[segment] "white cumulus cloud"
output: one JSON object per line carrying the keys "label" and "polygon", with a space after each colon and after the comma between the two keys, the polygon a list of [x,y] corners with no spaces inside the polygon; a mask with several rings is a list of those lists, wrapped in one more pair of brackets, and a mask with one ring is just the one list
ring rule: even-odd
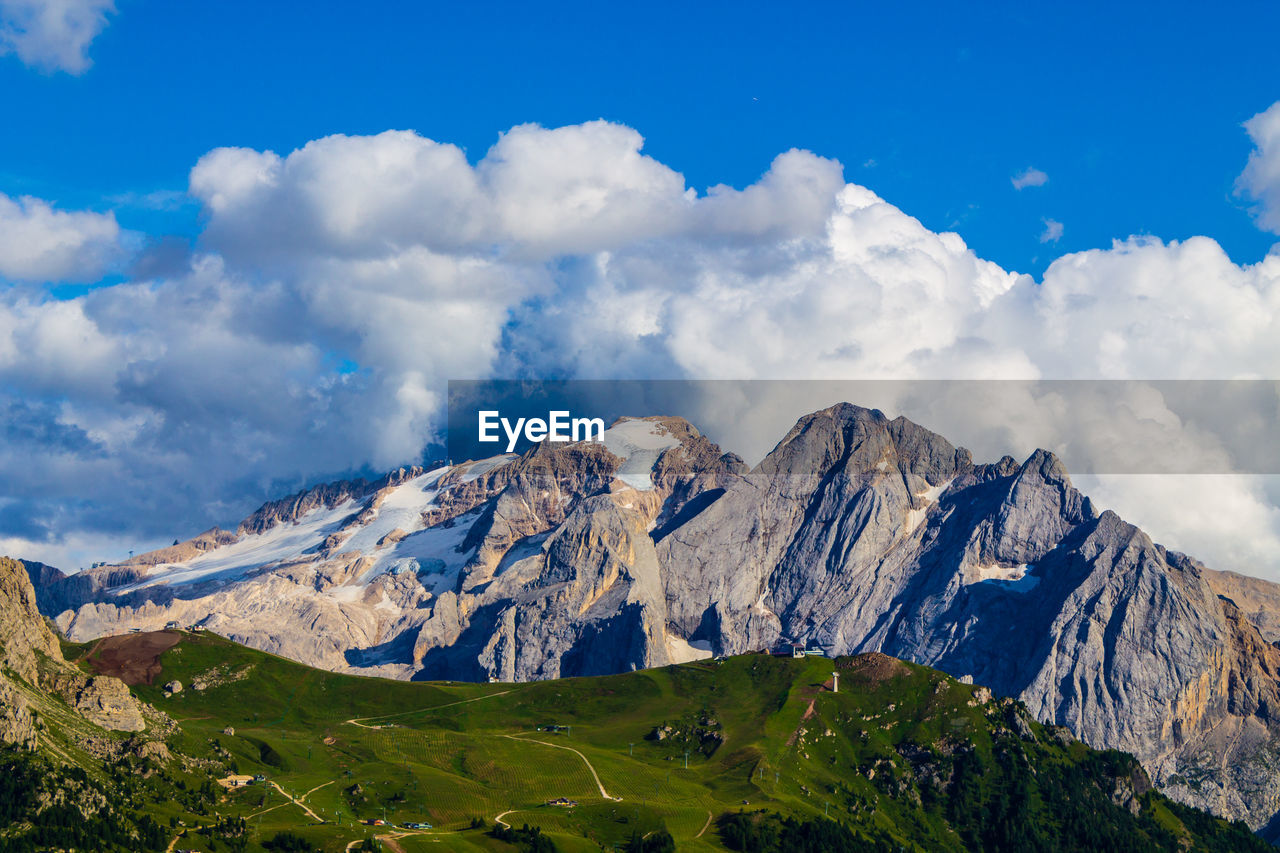
{"label": "white cumulus cloud", "polygon": [[[955,233],[937,233],[868,189],[845,181],[840,164],[801,150],[783,152],[751,186],[698,188],[644,151],[641,134],[617,123],[591,122],[563,128],[515,127],[474,163],[458,147],[407,131],[324,137],[286,154],[231,147],[206,153],[190,172],[190,193],[202,205],[206,226],[189,269],[176,276],[105,286],[70,302],[0,292],[0,423],[0,475],[20,503],[0,506],[0,536],[57,546],[59,533],[161,542],[239,518],[259,501],[341,472],[384,469],[421,460],[441,430],[446,380],[489,376],[681,378],[1222,378],[1267,376],[1280,360],[1280,252],[1252,265],[1239,266],[1209,237],[1170,243],[1140,238],[1060,257],[1038,281],[984,260]],[[1258,492],[1244,489],[1235,517],[1270,526],[1251,559],[1280,569],[1275,520]],[[1175,514],[1152,511],[1152,533],[1179,548]],[[1028,435],[1053,435],[1053,417],[1009,430],[1011,444]],[[36,278],[49,277],[57,251],[22,261]],[[1245,559],[1205,535],[1203,559]],[[60,215],[36,204],[9,202],[25,218]],[[1159,495],[1114,491],[1118,510]],[[1142,416],[1177,432],[1156,402]],[[1160,446],[1183,448],[1175,434]]]}
{"label": "white cumulus cloud", "polygon": [[1237,190],[1256,200],[1255,214],[1258,224],[1264,229],[1280,235],[1280,101],[1245,122],[1244,126],[1255,146],[1242,173],[1237,180]]}
{"label": "white cumulus cloud", "polygon": [[115,11],[114,0],[0,0],[0,55],[13,53],[26,65],[48,72],[57,71],[80,74],[90,67],[91,61],[88,56],[89,45],[107,25],[109,15]]}
{"label": "white cumulus cloud", "polygon": [[59,211],[45,201],[28,196],[12,198],[0,192],[0,279],[34,282],[55,281],[87,282],[97,280],[122,258],[121,231],[113,213],[98,213],[86,211]]}
{"label": "white cumulus cloud", "polygon": [[1045,185],[1048,181],[1048,175],[1041,170],[1032,167],[1028,167],[1011,178],[1011,183],[1016,190],[1021,190],[1028,187],[1037,187]]}

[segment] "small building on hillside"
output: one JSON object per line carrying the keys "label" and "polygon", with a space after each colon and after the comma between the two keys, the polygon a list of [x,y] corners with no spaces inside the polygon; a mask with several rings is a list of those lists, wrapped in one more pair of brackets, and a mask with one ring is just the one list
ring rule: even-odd
{"label": "small building on hillside", "polygon": [[807,652],[803,643],[796,643],[786,642],[776,645],[771,653],[775,656],[784,657],[801,658],[805,657]]}
{"label": "small building on hillside", "polygon": [[253,777],[243,774],[233,774],[218,780],[219,784],[227,788],[239,788],[253,783]]}

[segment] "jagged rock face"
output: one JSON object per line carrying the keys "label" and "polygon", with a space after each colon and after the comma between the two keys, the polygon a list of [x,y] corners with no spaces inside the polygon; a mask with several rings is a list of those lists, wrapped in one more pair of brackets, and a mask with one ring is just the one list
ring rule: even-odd
{"label": "jagged rock face", "polygon": [[480,610],[493,610],[491,629],[477,612],[471,621],[489,636],[478,658],[480,665],[503,680],[601,674],[666,664],[664,635],[665,612],[656,557],[647,529],[649,517],[632,507],[619,504],[614,495],[598,495],[583,502],[539,551],[507,577],[513,578],[481,597]]}
{"label": "jagged rock face", "polygon": [[1238,606],[1248,621],[1254,624],[1268,643],[1280,643],[1280,585],[1267,581],[1228,571],[1215,571],[1193,561],[1215,593],[1229,599]]}
{"label": "jagged rock face", "polygon": [[561,445],[547,443],[540,445],[524,457],[513,463],[505,484],[472,527],[463,546],[476,549],[464,570],[460,591],[467,592],[489,580],[498,563],[516,542],[544,532],[562,523],[580,500],[607,488],[622,461],[610,453],[603,445],[592,443]]}
{"label": "jagged rock face", "polygon": [[288,498],[268,503],[240,523],[235,534],[239,536],[263,532],[281,524],[293,523],[308,513],[319,508],[332,508],[351,500],[360,499],[378,492],[386,487],[398,485],[423,473],[421,468],[400,469],[372,482],[361,479],[336,482],[305,490]]}
{"label": "jagged rock face", "polygon": [[735,653],[767,646],[784,633],[796,637],[796,617],[815,623],[828,621],[815,607],[823,608],[844,590],[863,581],[860,572],[913,533],[929,501],[930,491],[972,465],[966,452],[904,420],[890,422],[878,413],[845,404],[803,418],[753,472],[729,486],[722,497],[661,541],[659,547],[672,623],[688,636],[703,636],[723,651]]}
{"label": "jagged rock face", "polygon": [[666,632],[667,608],[652,531],[660,518],[674,518],[691,501],[737,477],[742,465],[679,419],[654,418],[626,427],[639,435],[666,438],[648,450],[655,456],[644,478],[633,470],[620,480],[626,460],[600,445],[544,446],[519,461],[473,527],[465,543],[477,550],[462,572],[455,596],[443,597],[415,641],[414,657],[423,677],[451,677],[459,673],[508,681],[596,674],[662,665],[689,653],[678,639],[673,650]]}
{"label": "jagged rock face", "polygon": [[57,660],[62,658],[57,639],[46,624],[38,608],[36,596],[25,566],[17,561],[6,557],[0,557],[0,665],[14,672],[30,684],[35,684],[38,679],[37,652]]}
{"label": "jagged rock face", "polygon": [[[976,465],[967,451],[908,421],[843,403],[803,418],[753,471],[677,419],[621,420],[604,444],[544,445],[520,457],[502,457],[434,472],[400,472],[376,484],[338,484],[271,505],[240,526],[237,539],[172,568],[146,561],[100,570],[89,580],[49,578],[40,602],[67,603],[58,620],[81,638],[131,625],[157,627],[169,618],[201,623],[242,642],[321,666],[403,677],[520,680],[621,671],[709,654],[760,650],[785,637],[837,654],[880,652],[930,665],[1020,699],[1042,720],[1064,726],[1091,745],[1131,750],[1170,796],[1260,826],[1280,810],[1280,777],[1270,771],[1280,757],[1280,651],[1269,642],[1277,628],[1265,615],[1280,594],[1273,586],[1216,573],[1164,548],[1078,492],[1052,453]],[[230,570],[235,548],[276,558]],[[270,548],[292,535],[301,543],[284,558]],[[168,571],[195,581],[167,584]]]}
{"label": "jagged rock face", "polygon": [[904,422],[889,422],[872,412],[837,407],[804,419],[753,473],[658,546],[673,619],[680,628],[727,651],[743,651],[780,636],[808,642],[835,654],[875,651],[925,663],[1023,700],[1041,719],[1067,726],[1089,744],[1135,752],[1169,795],[1260,826],[1280,806],[1280,782],[1269,772],[1278,751],[1276,651],[1232,603],[1219,598],[1196,563],[1157,546],[1141,531],[1109,512],[1100,514],[1071,484],[1059,460],[1041,450],[1025,462],[972,466],[966,454]]}

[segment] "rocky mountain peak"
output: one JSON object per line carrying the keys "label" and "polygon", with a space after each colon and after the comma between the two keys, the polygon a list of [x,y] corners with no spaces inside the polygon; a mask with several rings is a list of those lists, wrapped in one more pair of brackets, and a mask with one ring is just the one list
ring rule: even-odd
{"label": "rocky mountain peak", "polygon": [[1096,514],[1092,502],[1073,487],[1065,467],[1055,455],[1045,450],[1037,450],[1015,471],[1007,475],[1008,484],[997,510],[975,528],[973,540],[981,543],[977,553],[984,562],[1035,563],[1061,542],[1070,530],[1095,518]]}
{"label": "rocky mountain peak", "polygon": [[0,656],[0,663],[33,685],[38,677],[37,652],[60,661],[62,657],[57,639],[39,611],[35,593],[24,565],[19,561],[6,557],[0,557]]}
{"label": "rocky mountain peak", "polygon": [[277,525],[295,522],[303,516],[319,508],[331,509],[350,500],[362,500],[388,486],[400,484],[423,473],[422,467],[415,466],[398,469],[372,481],[361,478],[331,482],[300,491],[292,496],[265,504],[239,524],[235,535],[240,536],[262,533]]}

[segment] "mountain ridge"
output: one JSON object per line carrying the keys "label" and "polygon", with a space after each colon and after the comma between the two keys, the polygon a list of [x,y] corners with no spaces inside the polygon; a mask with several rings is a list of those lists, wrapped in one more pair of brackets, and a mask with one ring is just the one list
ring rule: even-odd
{"label": "mountain ridge", "polygon": [[[877,651],[931,665],[1023,700],[1039,719],[1067,725],[1090,744],[1131,750],[1170,796],[1261,827],[1280,809],[1280,783],[1267,771],[1280,748],[1274,648],[1246,612],[1215,591],[1235,582],[1165,548],[1076,490],[1060,460],[1047,450],[985,464],[919,424],[845,403],[803,417],[751,471],[678,418],[623,419],[609,429],[604,445],[540,445],[523,454],[424,472],[400,471],[375,490],[334,484],[275,504],[225,544],[168,568],[140,564],[96,570],[101,585],[46,580],[43,600],[72,605],[55,614],[61,627],[79,639],[128,627],[158,627],[170,618],[199,623],[244,643],[328,668],[400,677],[518,681],[619,671],[764,648],[785,639],[813,644],[833,655]],[[273,562],[217,561],[237,548],[258,556],[288,553]],[[1266,588],[1254,585],[1253,612],[1265,612]]]}

